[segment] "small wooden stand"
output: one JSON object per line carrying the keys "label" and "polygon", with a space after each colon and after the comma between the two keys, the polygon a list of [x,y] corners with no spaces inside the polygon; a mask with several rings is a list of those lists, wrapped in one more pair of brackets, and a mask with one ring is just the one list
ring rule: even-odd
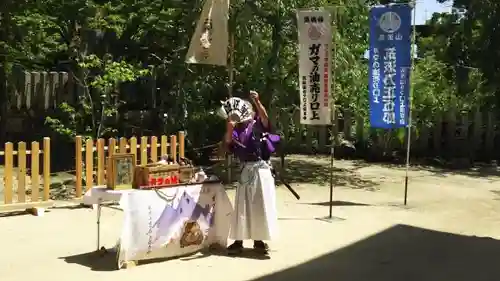
{"label": "small wooden stand", "polygon": [[155,163],[153,164],[143,165],[135,167],[134,175],[134,179],[133,188],[138,189],[144,186],[150,186],[149,178],[160,178],[171,179],[176,178],[179,182],[164,183],[160,184],[163,188],[170,186],[168,185],[175,186],[182,184],[189,183],[194,175],[194,168],[191,166],[181,166],[177,164],[163,164]]}
{"label": "small wooden stand", "polygon": [[123,264],[122,264],[120,269],[129,269],[137,266],[138,264],[138,262],[136,261],[125,261],[127,262],[123,262]]}

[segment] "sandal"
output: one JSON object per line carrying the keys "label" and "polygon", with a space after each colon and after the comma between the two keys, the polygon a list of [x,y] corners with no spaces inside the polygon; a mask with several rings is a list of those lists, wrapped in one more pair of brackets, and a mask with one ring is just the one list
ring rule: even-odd
{"label": "sandal", "polygon": [[269,246],[265,243],[262,241],[254,241],[254,245],[253,247],[255,252],[256,252],[263,255],[267,255],[269,251]]}
{"label": "sandal", "polygon": [[227,248],[228,254],[230,255],[234,255],[241,254],[243,251],[243,242],[241,241],[236,241],[228,247]]}

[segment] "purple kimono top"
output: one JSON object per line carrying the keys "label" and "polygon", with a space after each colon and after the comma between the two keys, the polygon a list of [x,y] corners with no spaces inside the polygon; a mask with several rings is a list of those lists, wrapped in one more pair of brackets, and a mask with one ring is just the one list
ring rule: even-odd
{"label": "purple kimono top", "polygon": [[[266,128],[259,117],[257,117],[243,126],[236,126],[233,131],[232,135],[232,139],[238,142],[232,142],[230,148],[232,153],[233,153],[243,162],[247,161],[268,160],[271,154],[276,150],[275,146],[280,140],[280,136],[270,133],[270,128]],[[255,130],[262,132],[260,140],[255,139],[257,137],[253,132]]]}

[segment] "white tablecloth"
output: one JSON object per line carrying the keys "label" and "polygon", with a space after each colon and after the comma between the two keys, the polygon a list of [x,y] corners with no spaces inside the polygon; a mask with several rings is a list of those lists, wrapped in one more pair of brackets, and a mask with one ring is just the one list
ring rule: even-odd
{"label": "white tablecloth", "polygon": [[183,186],[158,190],[133,190],[117,191],[109,190],[102,186],[97,186],[88,191],[84,196],[83,200],[84,204],[98,204],[109,201],[119,202],[125,216],[120,241],[118,260],[119,268],[125,261],[135,261],[147,259],[166,258],[174,257],[196,252],[213,244],[217,244],[223,247],[227,245],[232,207],[228,197],[222,185],[217,183],[202,184]]}
{"label": "white tablecloth", "polygon": [[105,185],[101,186],[95,186],[91,189],[86,192],[83,197],[83,204],[87,205],[91,205],[98,204],[104,202],[120,202],[122,195],[132,192],[141,191],[139,190],[113,190],[107,189]]}

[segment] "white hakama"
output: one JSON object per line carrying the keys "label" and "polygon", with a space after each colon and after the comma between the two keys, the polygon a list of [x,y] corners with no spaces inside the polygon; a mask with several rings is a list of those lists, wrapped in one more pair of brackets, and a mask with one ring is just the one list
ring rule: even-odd
{"label": "white hakama", "polygon": [[276,238],[277,234],[277,216],[275,182],[274,178],[271,172],[271,167],[266,161],[259,161],[257,162],[248,162],[244,164],[236,194],[234,210],[231,223],[230,239],[237,240],[271,240]]}

